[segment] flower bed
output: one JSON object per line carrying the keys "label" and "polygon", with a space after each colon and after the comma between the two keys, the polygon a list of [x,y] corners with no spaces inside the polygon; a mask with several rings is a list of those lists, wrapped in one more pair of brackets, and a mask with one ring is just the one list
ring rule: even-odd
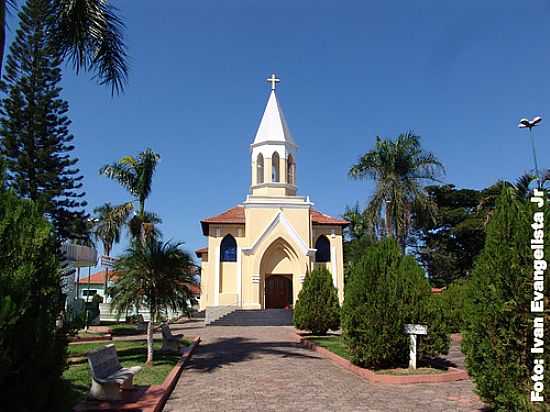
{"label": "flower bed", "polygon": [[349,354],[343,343],[342,336],[316,337],[305,337],[297,334],[297,338],[302,345],[307,348],[315,351],[323,357],[363,378],[375,383],[398,384],[427,383],[437,383],[464,380],[469,378],[466,371],[451,367],[446,369],[435,367],[424,368],[415,371],[401,368],[381,370],[377,371],[360,367],[351,363]]}

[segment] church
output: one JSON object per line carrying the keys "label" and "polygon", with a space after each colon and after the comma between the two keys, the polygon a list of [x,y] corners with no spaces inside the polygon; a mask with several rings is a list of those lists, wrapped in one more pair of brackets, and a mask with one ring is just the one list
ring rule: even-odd
{"label": "church", "polygon": [[271,84],[271,91],[251,148],[251,183],[249,193],[243,202],[215,216],[209,217],[201,221],[202,231],[208,241],[208,246],[196,251],[197,257],[201,258],[201,286],[200,309],[220,316],[236,309],[250,309],[293,308],[307,273],[319,266],[324,266],[330,271],[341,303],[343,299],[344,278],[343,273],[343,244],[342,231],[348,222],[322,213],[314,208],[314,204],[309,197],[297,195],[298,148],[289,129],[275,91],[278,80],[273,74],[268,80]]}

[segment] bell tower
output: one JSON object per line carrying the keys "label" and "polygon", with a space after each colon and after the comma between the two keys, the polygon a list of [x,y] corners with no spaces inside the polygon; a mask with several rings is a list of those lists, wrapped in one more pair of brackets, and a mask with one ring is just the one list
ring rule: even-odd
{"label": "bell tower", "polygon": [[297,148],[289,129],[275,91],[276,85],[280,80],[273,74],[267,80],[271,85],[271,91],[251,149],[252,179],[250,191],[253,196],[275,197],[296,196],[296,156]]}

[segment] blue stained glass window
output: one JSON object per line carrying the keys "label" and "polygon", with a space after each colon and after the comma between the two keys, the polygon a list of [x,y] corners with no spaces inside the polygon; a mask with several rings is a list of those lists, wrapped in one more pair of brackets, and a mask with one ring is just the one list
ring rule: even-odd
{"label": "blue stained glass window", "polygon": [[317,240],[315,247],[317,249],[315,257],[315,262],[330,262],[331,253],[330,248],[330,242],[326,236],[321,235]]}
{"label": "blue stained glass window", "polygon": [[220,248],[221,250],[221,254],[220,260],[227,262],[236,262],[237,258],[237,246],[236,241],[232,235],[228,234],[222,240]]}

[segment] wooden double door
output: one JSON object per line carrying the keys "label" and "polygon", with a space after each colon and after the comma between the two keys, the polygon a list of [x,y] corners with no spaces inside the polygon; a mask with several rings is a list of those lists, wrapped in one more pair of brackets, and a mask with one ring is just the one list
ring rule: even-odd
{"label": "wooden double door", "polygon": [[289,308],[293,305],[292,277],[291,275],[268,275],[265,281],[265,309]]}

